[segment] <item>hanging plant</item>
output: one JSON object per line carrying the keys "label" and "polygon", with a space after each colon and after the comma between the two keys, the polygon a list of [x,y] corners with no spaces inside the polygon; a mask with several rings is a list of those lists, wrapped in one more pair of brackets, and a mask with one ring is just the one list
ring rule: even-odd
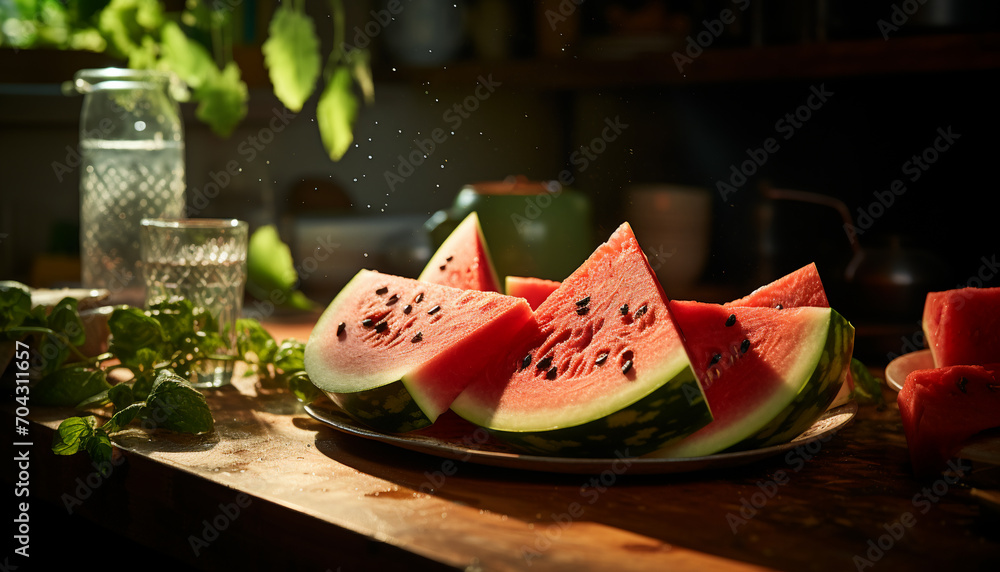
{"label": "hanging plant", "polygon": [[[19,48],[50,47],[104,52],[123,58],[132,69],[155,69],[173,72],[184,84],[174,95],[180,100],[196,103],[195,115],[221,137],[228,137],[246,116],[249,92],[241,71],[233,56],[233,33],[232,8],[224,3],[186,0],[182,11],[168,11],[169,3],[159,0],[111,0],[94,9],[93,2],[46,0],[22,0],[10,5],[0,2],[0,45]],[[363,98],[364,103],[372,103],[374,95],[369,53],[364,49],[346,48],[343,40],[345,23],[342,0],[329,0],[335,45],[324,64],[313,18],[305,10],[305,0],[286,0],[275,9],[268,25],[268,36],[260,48],[276,98],[292,112],[299,113],[308,99],[321,86],[317,109],[317,124],[328,157],[337,162],[353,143],[353,130]]]}

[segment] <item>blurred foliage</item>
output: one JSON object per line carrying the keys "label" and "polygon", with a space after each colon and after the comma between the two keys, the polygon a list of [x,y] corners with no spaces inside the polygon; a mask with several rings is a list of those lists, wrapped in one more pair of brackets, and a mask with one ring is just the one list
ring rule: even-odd
{"label": "blurred foliage", "polygon": [[[243,8],[242,2],[185,0],[179,1],[143,0],[0,0],[0,48],[26,49],[45,48],[102,52],[126,60],[130,68],[172,71],[188,88],[179,98],[197,103],[196,116],[220,136],[229,136],[246,116],[249,91],[233,55],[235,29],[234,12]],[[343,0],[329,0],[329,11],[317,20],[332,22],[334,46],[324,65],[313,17],[305,11],[305,0],[285,0],[273,11],[261,50],[276,97],[292,112],[299,113],[312,94],[319,92],[317,122],[323,144],[331,160],[340,160],[353,140],[353,128],[362,99],[369,104],[374,99],[367,51],[345,47]]]}

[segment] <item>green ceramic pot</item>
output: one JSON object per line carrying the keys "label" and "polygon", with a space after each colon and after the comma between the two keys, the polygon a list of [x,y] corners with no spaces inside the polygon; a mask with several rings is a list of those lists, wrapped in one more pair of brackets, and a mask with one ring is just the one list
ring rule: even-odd
{"label": "green ceramic pot", "polygon": [[591,253],[595,246],[593,235],[592,209],[589,199],[579,192],[555,182],[536,182],[519,177],[503,181],[468,184],[460,190],[451,208],[435,213],[425,225],[435,246],[440,245],[452,230],[472,211],[477,211],[500,281],[507,275],[530,276],[555,280],[562,280],[575,270]]}

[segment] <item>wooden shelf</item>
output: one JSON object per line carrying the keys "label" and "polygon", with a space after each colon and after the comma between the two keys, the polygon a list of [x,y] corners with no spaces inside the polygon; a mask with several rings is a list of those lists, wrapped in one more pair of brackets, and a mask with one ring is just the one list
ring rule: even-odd
{"label": "wooden shelf", "polygon": [[515,60],[499,62],[464,61],[433,68],[413,68],[395,67],[396,71],[379,69],[375,79],[383,81],[429,82],[433,84],[473,85],[480,75],[492,74],[495,79],[508,85],[544,89],[587,89],[797,79],[822,79],[886,74],[927,73],[1000,69],[1000,33],[926,36],[774,46],[756,48],[708,49],[685,66],[682,74],[675,63],[672,52],[650,53],[623,60],[589,60],[573,57],[545,60]]}
{"label": "wooden shelf", "polygon": [[[797,79],[823,79],[839,77],[987,70],[1000,69],[1000,33],[921,36],[746,48],[714,49],[710,47],[679,71],[672,52],[647,53],[626,59],[587,59],[575,57],[497,61],[460,61],[437,67],[381,67],[376,70],[376,80],[383,82],[410,82],[455,85],[474,85],[480,75],[491,75],[506,85],[539,89],[566,90]],[[105,55],[82,52],[50,50],[5,50],[0,50],[0,75],[2,83],[51,84],[69,80],[78,69],[124,64]],[[245,81],[252,87],[270,87],[259,50],[246,48],[238,50],[236,57],[242,68]],[[676,50],[684,53],[682,44]]]}

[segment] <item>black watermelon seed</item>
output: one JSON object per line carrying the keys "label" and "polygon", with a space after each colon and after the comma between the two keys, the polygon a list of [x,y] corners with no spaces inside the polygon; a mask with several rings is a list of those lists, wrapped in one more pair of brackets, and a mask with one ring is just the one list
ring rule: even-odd
{"label": "black watermelon seed", "polygon": [[387,328],[389,327],[387,322],[383,321],[376,324],[374,330],[375,328],[375,331],[380,333],[384,332],[389,329]]}
{"label": "black watermelon seed", "polygon": [[393,305],[397,302],[399,298],[397,294],[393,294],[387,301],[386,305],[389,306]]}
{"label": "black watermelon seed", "polygon": [[586,315],[589,311],[589,306],[583,306],[577,308],[576,313],[579,315]]}
{"label": "black watermelon seed", "polygon": [[403,312],[405,314],[409,314],[412,310],[412,306],[408,304],[405,307],[404,305]]}
{"label": "black watermelon seed", "polygon": [[634,314],[634,318],[638,318],[642,316],[646,313],[648,309],[647,305],[643,305],[637,309]]}
{"label": "black watermelon seed", "polygon": [[744,354],[749,350],[750,346],[750,342],[748,339],[744,339],[741,344],[740,349],[740,354]]}
{"label": "black watermelon seed", "polygon": [[444,271],[446,269],[446,265],[442,265],[438,268],[442,271]]}
{"label": "black watermelon seed", "polygon": [[436,305],[430,309],[427,313],[429,314],[427,315],[432,315],[436,313],[441,309],[440,305]]}
{"label": "black watermelon seed", "polygon": [[730,314],[730,315],[725,323],[725,326],[728,327],[734,326],[736,322],[736,318],[735,314]]}
{"label": "black watermelon seed", "polygon": [[781,310],[783,309],[783,305],[779,303],[775,307],[776,309]]}
{"label": "black watermelon seed", "polygon": [[416,297],[414,301],[415,303],[419,303],[423,300],[424,296],[423,293],[419,293]]}
{"label": "black watermelon seed", "polygon": [[623,374],[627,374],[632,368],[633,364],[633,360],[626,360],[622,366],[621,370]]}
{"label": "black watermelon seed", "polygon": [[595,360],[595,364],[597,365],[601,365],[606,361],[609,356],[609,352],[604,352],[600,354],[599,354]]}
{"label": "black watermelon seed", "polygon": [[552,366],[546,373],[546,378],[550,380],[555,379],[555,378],[557,374],[557,368],[556,366]]}
{"label": "black watermelon seed", "polygon": [[717,353],[712,356],[712,357],[709,363],[709,367],[713,366],[714,365],[720,361],[722,357],[721,354]]}
{"label": "black watermelon seed", "polygon": [[367,328],[369,328],[372,326],[373,322],[370,318],[366,318],[361,321],[361,325]]}
{"label": "black watermelon seed", "polygon": [[540,360],[536,365],[537,370],[543,370],[548,368],[552,365],[553,358],[552,356],[548,356]]}
{"label": "black watermelon seed", "polygon": [[341,321],[338,325],[337,332],[337,336],[339,337],[344,335],[346,331],[346,323],[342,322]]}
{"label": "black watermelon seed", "polygon": [[385,287],[380,287],[382,288],[377,289],[375,293],[378,295],[383,295],[387,293],[389,288]]}
{"label": "black watermelon seed", "polygon": [[576,306],[581,307],[587,306],[589,304],[590,300],[591,299],[589,295],[581,299],[576,302]]}
{"label": "black watermelon seed", "polygon": [[421,341],[423,337],[421,332],[417,332],[411,339],[411,343],[416,343]]}
{"label": "black watermelon seed", "polygon": [[628,304],[625,304],[621,306],[619,312],[620,310],[621,315],[627,315],[629,310],[629,308]]}
{"label": "black watermelon seed", "polygon": [[532,356],[529,352],[522,360],[520,369],[522,370],[529,366],[531,362],[532,358]]}
{"label": "black watermelon seed", "polygon": [[956,383],[956,384],[958,388],[963,394],[967,393],[966,385],[968,382],[967,378],[963,377],[961,377]]}
{"label": "black watermelon seed", "polygon": [[446,262],[451,262],[453,260],[453,256],[449,256],[446,258]]}

